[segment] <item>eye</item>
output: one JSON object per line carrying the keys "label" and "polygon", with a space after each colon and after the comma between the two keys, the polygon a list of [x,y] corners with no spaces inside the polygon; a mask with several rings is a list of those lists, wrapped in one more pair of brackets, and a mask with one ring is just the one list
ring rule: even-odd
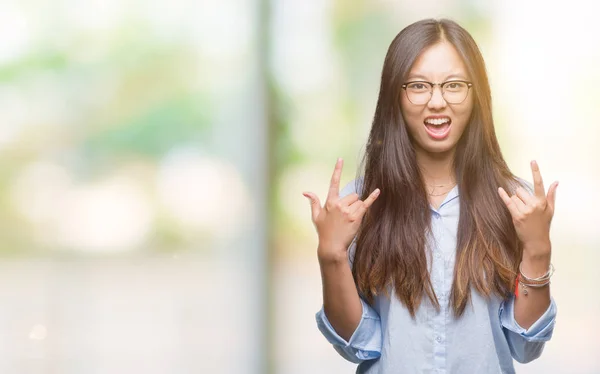
{"label": "eye", "polygon": [[421,82],[414,82],[408,84],[407,87],[409,90],[417,92],[425,92],[429,91],[429,86],[427,83]]}
{"label": "eye", "polygon": [[468,86],[463,82],[455,81],[451,82],[447,82],[445,85],[445,88],[450,91],[459,91],[464,89]]}

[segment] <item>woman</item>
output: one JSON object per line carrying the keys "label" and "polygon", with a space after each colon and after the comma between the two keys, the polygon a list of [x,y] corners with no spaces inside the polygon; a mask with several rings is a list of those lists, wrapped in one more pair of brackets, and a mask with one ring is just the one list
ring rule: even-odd
{"label": "woman", "polygon": [[513,358],[524,363],[539,357],[553,330],[557,306],[550,297],[551,249],[549,233],[558,182],[553,183],[546,194],[538,166],[532,161],[533,188],[510,172],[503,158],[494,132],[489,85],[481,53],[469,33],[451,20],[422,20],[403,29],[391,44],[384,62],[379,96],[364,159],[364,175],[339,192],[342,159],[336,165],[324,207],[314,193],[303,193],[311,201],[312,217],[319,236],[318,254],[323,284],[323,308],[316,315],[319,329],[339,353],[349,361],[360,363],[357,373],[514,373]]}

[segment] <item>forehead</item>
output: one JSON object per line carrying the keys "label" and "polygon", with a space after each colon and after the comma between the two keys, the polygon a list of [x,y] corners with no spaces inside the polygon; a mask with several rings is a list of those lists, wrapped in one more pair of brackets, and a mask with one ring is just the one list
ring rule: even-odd
{"label": "forehead", "polygon": [[446,78],[450,76],[461,76],[466,79],[467,74],[467,70],[465,65],[454,46],[447,42],[439,42],[425,49],[419,56],[410,70],[409,77],[424,78],[438,81]]}

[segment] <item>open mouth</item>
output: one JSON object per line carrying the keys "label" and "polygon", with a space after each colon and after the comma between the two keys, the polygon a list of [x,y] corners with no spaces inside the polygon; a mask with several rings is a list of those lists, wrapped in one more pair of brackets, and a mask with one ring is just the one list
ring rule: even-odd
{"label": "open mouth", "polygon": [[435,117],[427,117],[424,121],[425,129],[429,136],[437,140],[443,139],[447,137],[450,131],[451,125],[451,121],[450,117],[444,116],[437,116]]}

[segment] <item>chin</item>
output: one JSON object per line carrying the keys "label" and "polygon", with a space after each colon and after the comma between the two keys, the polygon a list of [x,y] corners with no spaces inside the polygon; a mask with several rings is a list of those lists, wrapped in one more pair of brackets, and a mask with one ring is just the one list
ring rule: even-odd
{"label": "chin", "polygon": [[454,150],[456,147],[456,143],[444,142],[443,143],[433,144],[425,144],[427,145],[421,147],[425,152],[430,153],[434,153],[439,154],[448,152]]}

